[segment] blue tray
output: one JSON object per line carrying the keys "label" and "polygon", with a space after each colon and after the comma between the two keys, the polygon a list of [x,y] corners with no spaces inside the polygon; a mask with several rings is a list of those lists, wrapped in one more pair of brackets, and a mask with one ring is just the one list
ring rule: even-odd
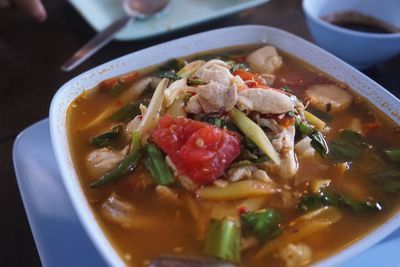
{"label": "blue tray", "polygon": [[[83,228],[73,208],[63,184],[61,178],[53,152],[50,138],[48,118],[39,122],[25,129],[16,139],[13,150],[13,161],[19,187],[22,198],[41,261],[44,267],[50,267],[54,266],[61,267],[85,267],[90,266],[103,267],[107,265],[90,240]],[[341,265],[345,267],[362,267],[388,266],[393,267],[400,266],[400,254],[398,250],[400,246],[400,230],[397,231],[375,246],[360,255]]]}

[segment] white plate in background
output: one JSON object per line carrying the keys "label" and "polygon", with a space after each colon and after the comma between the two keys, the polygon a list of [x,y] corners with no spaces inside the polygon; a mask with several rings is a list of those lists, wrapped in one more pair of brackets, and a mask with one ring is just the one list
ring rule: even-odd
{"label": "white plate in background", "polygon": [[[141,21],[137,21],[124,29],[116,35],[116,40],[137,40],[173,31],[210,20],[225,16],[234,13],[263,4],[270,0],[171,0],[170,9],[164,14]],[[68,0],[95,30],[99,31],[103,29],[118,18],[125,14],[121,4],[122,0]]]}

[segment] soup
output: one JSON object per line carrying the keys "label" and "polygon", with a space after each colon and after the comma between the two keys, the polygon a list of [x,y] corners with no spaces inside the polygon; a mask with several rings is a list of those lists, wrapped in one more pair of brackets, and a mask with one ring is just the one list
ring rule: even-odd
{"label": "soup", "polygon": [[85,92],[71,103],[67,115],[67,125],[72,156],[83,190],[104,232],[127,266],[147,266],[157,258],[168,254],[170,263],[209,259],[216,267],[214,259],[240,266],[299,266],[311,264],[338,252],[364,236],[396,212],[400,185],[400,157],[398,128],[363,99],[353,94],[348,86],[290,55],[271,46],[248,46],[231,48],[169,61],[162,65],[134,71],[102,82],[96,87]]}

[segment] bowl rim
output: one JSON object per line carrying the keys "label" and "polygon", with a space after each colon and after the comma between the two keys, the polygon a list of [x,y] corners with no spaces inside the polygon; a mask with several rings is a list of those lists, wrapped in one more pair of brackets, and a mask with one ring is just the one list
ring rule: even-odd
{"label": "bowl rim", "polygon": [[[233,31],[239,33],[256,32],[263,36],[266,40],[262,39],[258,44],[266,43],[268,41],[273,43],[275,40],[267,40],[270,35],[273,36],[274,34],[283,38],[286,45],[293,42],[306,48],[319,55],[324,59],[336,64],[344,71],[349,71],[356,77],[381,91],[383,95],[397,105],[400,104],[400,101],[392,94],[375,82],[345,62],[315,45],[291,33],[273,27],[257,25],[243,25],[223,28],[202,32],[158,44],[117,58],[101,65],[93,68],[73,78],[60,87],[52,99],[50,107],[50,129],[52,145],[56,156],[57,163],[61,171],[62,180],[71,201],[81,223],[98,251],[110,266],[126,266],[112,245],[110,239],[107,238],[105,232],[101,229],[100,224],[95,218],[94,214],[83,192],[79,179],[69,179],[72,177],[77,178],[74,167],[71,164],[71,157],[67,137],[64,139],[60,131],[66,131],[66,129],[59,129],[59,120],[60,116],[64,119],[61,121],[65,127],[66,118],[66,110],[62,115],[59,110],[59,107],[70,88],[80,80],[86,78],[92,81],[94,76],[99,75],[106,69],[112,69],[115,64],[117,71],[109,77],[124,74],[123,67],[118,68],[122,62],[128,61],[138,55],[168,46],[183,43],[188,41],[194,42],[201,38],[204,39],[209,36],[220,34],[227,34]],[[396,212],[383,223],[375,228],[360,239],[338,252],[315,263],[314,266],[335,266],[356,255],[380,241],[400,226],[400,212]],[[395,115],[391,114],[382,106],[379,110],[398,123],[400,122],[400,115]],[[323,67],[302,59],[302,55],[293,53],[293,55],[324,71]],[[377,106],[374,99],[368,99],[372,105]],[[336,77],[332,72],[325,71],[329,76]],[[214,48],[205,48],[201,51],[206,51]],[[223,48],[228,46],[220,46],[216,48]],[[106,74],[102,79],[108,78]],[[230,44],[231,46],[241,44]],[[174,55],[167,55],[171,58]],[[74,96],[75,99],[79,94]]]}
{"label": "bowl rim", "polygon": [[311,12],[310,8],[312,4],[310,2],[314,1],[312,0],[303,0],[302,3],[302,8],[307,17],[309,18],[316,23],[323,26],[324,27],[337,32],[348,35],[353,35],[359,37],[377,39],[375,40],[382,39],[390,39],[388,40],[396,39],[400,39],[400,32],[394,33],[384,34],[386,33],[372,33],[353,30],[344,28],[330,23],[322,19],[313,12]]}

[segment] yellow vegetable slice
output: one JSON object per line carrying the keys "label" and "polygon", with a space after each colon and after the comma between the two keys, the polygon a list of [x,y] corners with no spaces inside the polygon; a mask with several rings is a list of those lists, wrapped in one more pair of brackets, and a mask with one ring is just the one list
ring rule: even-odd
{"label": "yellow vegetable slice", "polygon": [[262,128],[249,118],[242,112],[235,108],[229,112],[230,118],[235,125],[252,141],[267,155],[271,158],[272,161],[278,165],[280,164],[280,157],[278,153],[273,146],[265,133]]}
{"label": "yellow vegetable slice", "polygon": [[139,125],[138,130],[142,139],[142,142],[146,141],[148,137],[149,132],[156,127],[159,120],[163,102],[164,96],[164,91],[168,83],[168,79],[164,78],[159,83],[152,97],[148,107]]}
{"label": "yellow vegetable slice", "polygon": [[204,199],[213,200],[233,200],[254,197],[263,196],[274,193],[280,191],[271,183],[267,183],[256,180],[244,180],[237,182],[228,184],[226,187],[209,186],[197,190],[196,194],[200,197]]}
{"label": "yellow vegetable slice", "polygon": [[322,130],[326,127],[326,123],[313,114],[305,110],[304,113],[305,118],[311,125],[315,126],[316,130],[322,131],[320,130]]}

